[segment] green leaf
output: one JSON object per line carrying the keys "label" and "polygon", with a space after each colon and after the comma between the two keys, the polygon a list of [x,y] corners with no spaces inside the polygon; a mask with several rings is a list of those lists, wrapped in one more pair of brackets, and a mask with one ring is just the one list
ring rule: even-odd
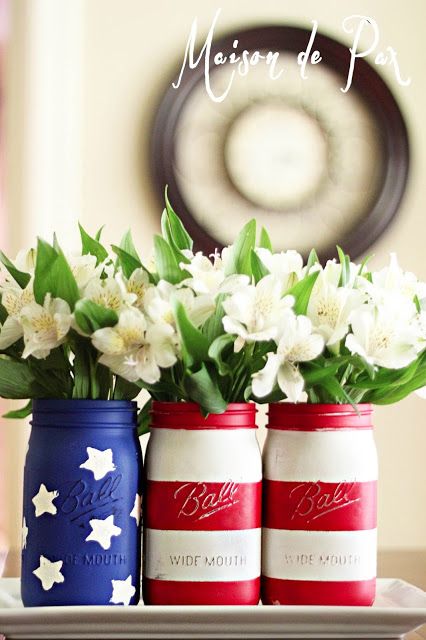
{"label": "green leaf", "polygon": [[255,282],[257,283],[264,277],[270,273],[264,264],[255,251],[252,248],[251,253],[251,269]]}
{"label": "green leaf", "polygon": [[[362,276],[365,268],[370,259],[373,257],[373,254],[368,254],[364,259],[361,264],[358,272],[358,276]],[[364,277],[366,277],[365,275]]]}
{"label": "green leaf", "polygon": [[3,418],[12,419],[23,419],[32,414],[32,400],[30,400],[25,406],[21,408],[16,410],[12,410],[4,414],[3,413]]}
{"label": "green leaf", "polygon": [[184,386],[191,401],[198,403],[204,412],[211,413],[223,413],[227,407],[227,403],[224,399],[220,391],[217,381],[213,380],[204,362],[199,371],[192,373],[187,373],[184,379]]}
{"label": "green leaf", "polygon": [[135,270],[139,268],[143,268],[143,266],[139,259],[135,257],[123,249],[115,245],[110,245],[115,254],[118,256],[119,262],[125,277],[129,279]]}
{"label": "green leaf", "polygon": [[141,391],[139,385],[130,382],[126,380],[120,376],[116,376],[116,380],[114,389],[113,398],[115,400],[132,400],[138,396]]}
{"label": "green leaf", "polygon": [[160,236],[156,235],[154,238],[154,246],[155,260],[158,274],[160,279],[166,280],[172,284],[177,284],[191,275],[180,268],[178,260],[175,253],[170,245]]}
{"label": "green leaf", "polygon": [[216,298],[216,304],[215,311],[207,320],[204,324],[202,328],[202,332],[207,338],[208,343],[210,344],[220,335],[224,334],[223,322],[223,318],[225,314],[223,307],[223,302],[227,296],[227,294],[219,294]]}
{"label": "green leaf", "polygon": [[185,308],[176,298],[173,302],[173,307],[177,329],[181,338],[183,362],[187,368],[192,368],[195,364],[208,360],[208,355],[209,344],[205,335],[199,329],[194,326],[187,316]]}
{"label": "green leaf", "polygon": [[50,293],[52,297],[64,299],[73,310],[76,302],[79,298],[78,286],[67,261],[61,250],[58,251],[46,242],[40,239],[38,241],[34,283],[34,293],[36,301],[42,305],[44,301],[46,294]]}
{"label": "green leaf", "polygon": [[341,274],[339,284],[339,286],[346,286],[350,279],[350,260],[349,256],[344,253],[340,246],[336,246],[339,258],[341,265]]}
{"label": "green leaf", "polygon": [[312,364],[314,363],[309,364],[301,365],[302,374],[306,384],[316,384],[329,377],[334,377],[337,372],[342,365],[342,363],[338,362],[333,362],[326,366],[316,365]]}
{"label": "green leaf", "polygon": [[102,225],[98,230],[95,235],[95,240],[99,242],[100,242],[102,233],[105,226],[106,225]]}
{"label": "green leaf", "polygon": [[[97,265],[104,261],[108,258],[108,252],[99,241],[99,240],[91,237],[84,229],[79,222],[79,227],[81,239],[82,247],[82,254],[85,255],[89,254],[95,256]],[[101,227],[100,232],[103,231]]]}
{"label": "green leaf", "polygon": [[192,250],[193,245],[193,241],[179,217],[175,212],[169,201],[167,186],[165,192],[165,198],[166,208],[163,213],[162,220],[162,229],[164,238],[168,243],[179,251],[188,250]]}
{"label": "green leaf", "polygon": [[138,436],[141,436],[149,432],[150,426],[150,420],[152,404],[152,398],[150,398],[144,405],[138,414],[137,422],[138,426]]}
{"label": "green leaf", "polygon": [[352,398],[344,388],[340,384],[338,380],[334,377],[327,377],[321,381],[320,386],[324,388],[330,395],[333,399],[334,402],[341,403],[347,403],[353,406],[356,404]]}
{"label": "green leaf", "polygon": [[251,265],[251,250],[255,248],[256,238],[256,220],[252,219],[245,225],[239,234],[234,244],[225,274],[227,276],[235,274],[244,274],[250,277],[252,276]]}
{"label": "green leaf", "polygon": [[313,247],[310,252],[308,257],[307,266],[307,271],[309,274],[309,272],[313,265],[319,263],[319,258],[315,249]]}
{"label": "green leaf", "polygon": [[90,363],[91,355],[86,343],[79,339],[74,347],[74,352],[75,356],[73,365],[74,369],[74,386],[72,396],[75,399],[86,399],[90,398],[90,390],[91,386],[90,381],[91,376]]}
{"label": "green leaf", "polygon": [[272,254],[273,248],[272,250],[272,245],[270,237],[265,227],[262,227],[260,234],[259,248],[260,247],[269,250]]}
{"label": "green leaf", "polygon": [[75,319],[79,327],[85,334],[90,335],[95,331],[102,328],[115,326],[118,322],[118,315],[114,310],[106,308],[88,299],[81,299],[76,303],[74,314]]}
{"label": "green leaf", "polygon": [[218,371],[221,376],[225,376],[231,374],[231,369],[229,365],[223,358],[223,351],[228,347],[234,343],[235,337],[229,334],[222,334],[215,339],[209,347],[208,354],[211,359],[217,366]]}
{"label": "green leaf", "polygon": [[31,368],[29,361],[20,361],[12,360],[5,356],[0,356],[0,397],[11,399],[24,399],[42,397],[47,397],[46,390],[39,383]]}
{"label": "green leaf", "polygon": [[141,261],[134,245],[130,229],[128,230],[123,237],[120,243],[120,248],[130,255],[141,264]]}
{"label": "green leaf", "polygon": [[31,277],[30,274],[18,270],[2,251],[0,251],[0,260],[13,278],[22,289],[26,287],[30,281]]}
{"label": "green leaf", "polygon": [[304,315],[306,314],[312,290],[319,275],[319,271],[310,274],[297,283],[290,289],[285,294],[294,296],[295,300],[294,310],[297,315]]}

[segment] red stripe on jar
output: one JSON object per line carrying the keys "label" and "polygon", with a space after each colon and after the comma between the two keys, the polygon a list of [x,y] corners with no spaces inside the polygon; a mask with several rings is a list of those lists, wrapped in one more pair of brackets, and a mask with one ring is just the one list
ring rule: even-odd
{"label": "red stripe on jar", "polygon": [[288,482],[265,480],[263,494],[263,527],[278,529],[327,531],[353,531],[377,528],[377,481],[359,482],[342,482],[336,483],[320,482]]}
{"label": "red stripe on jar", "polygon": [[260,578],[250,580],[234,582],[189,582],[162,580],[155,580],[144,577],[143,584],[144,599],[151,604],[161,603],[163,605],[239,605],[243,600],[246,605],[257,605],[259,601]]}
{"label": "red stripe on jar", "polygon": [[227,409],[224,413],[218,414],[211,413],[206,417],[203,416],[198,405],[194,403],[174,402],[162,402],[154,401],[152,405],[150,424],[151,428],[184,429],[230,429],[257,429],[255,422],[256,408],[255,403],[232,403],[228,404]]}
{"label": "red stripe on jar", "polygon": [[358,405],[356,411],[351,405],[309,404],[275,403],[269,405],[268,414],[269,418],[267,428],[279,430],[290,430],[313,431],[325,429],[372,429],[371,421],[372,405],[368,404]]}
{"label": "red stripe on jar", "polygon": [[234,530],[259,528],[261,519],[261,505],[262,483],[237,483],[230,481],[223,482],[181,481],[177,482],[155,481],[148,481],[146,487],[146,497],[144,520],[145,526],[155,529],[170,530],[190,530],[199,531]]}
{"label": "red stripe on jar", "polygon": [[261,587],[261,599],[264,604],[289,605],[358,606],[370,606],[374,602],[376,586],[376,579],[356,581],[326,581],[282,580],[262,576]]}

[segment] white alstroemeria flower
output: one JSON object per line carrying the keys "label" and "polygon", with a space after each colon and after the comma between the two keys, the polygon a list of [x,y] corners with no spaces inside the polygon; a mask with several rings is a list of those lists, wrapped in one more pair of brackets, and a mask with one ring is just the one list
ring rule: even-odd
{"label": "white alstroemeria flower", "polygon": [[[320,271],[322,280],[335,287],[339,287],[342,273],[342,266],[340,262],[336,261],[336,259],[332,259],[327,261],[323,268],[320,263],[316,263],[310,268],[309,273]],[[349,267],[349,275],[348,280],[344,286],[348,288],[353,288],[357,284],[360,265],[355,263],[350,262]],[[304,269],[304,274],[306,274],[306,266]]]}
{"label": "white alstroemeria flower", "polygon": [[327,273],[321,271],[312,290],[307,311],[307,315],[311,321],[316,331],[322,335],[327,345],[331,346],[342,340],[349,330],[349,319],[351,312],[364,304],[364,298],[363,294],[355,289],[347,287],[339,287],[330,281],[331,270]]}
{"label": "white alstroemeria flower", "polygon": [[372,283],[360,277],[358,286],[365,289],[373,303],[378,304],[386,303],[387,299],[398,296],[401,300],[405,298],[412,301],[416,295],[420,301],[426,297],[426,283],[419,281],[413,272],[404,272],[400,267],[395,253],[390,254],[390,262],[388,266],[378,271],[372,273]]}
{"label": "white alstroemeria flower", "polygon": [[372,305],[365,305],[351,314],[350,320],[352,331],[347,337],[345,342],[346,346],[352,354],[358,354],[370,364],[393,369],[398,369],[409,365],[417,356],[418,333],[414,322],[410,322],[403,310],[395,308],[395,304],[387,304],[376,307]]}
{"label": "white alstroemeria flower", "polygon": [[66,258],[75,279],[80,290],[84,289],[92,279],[98,279],[102,272],[104,266],[103,263],[96,265],[97,260],[95,256],[88,254],[83,255],[79,254],[67,254]]}
{"label": "white alstroemeria flower", "polygon": [[216,259],[214,263],[207,257],[202,254],[202,252],[197,252],[192,258],[190,263],[181,263],[180,267],[190,273],[192,277],[185,280],[183,284],[191,288],[196,294],[216,294],[221,284],[225,278],[225,274],[220,261]]}
{"label": "white alstroemeria flower", "polygon": [[256,286],[249,285],[238,290],[222,303],[226,314],[223,320],[223,325],[226,332],[238,336],[234,344],[234,350],[237,352],[241,350],[246,342],[264,341],[276,338],[286,312],[294,303],[294,298],[290,296],[282,297],[282,284],[279,278],[272,275],[267,275],[258,282]]}
{"label": "white alstroemeria flower", "polygon": [[36,258],[37,253],[35,248],[31,248],[28,250],[23,250],[19,251],[14,261],[12,261],[16,268],[21,271],[33,275],[35,270]]}
{"label": "white alstroemeria flower", "polygon": [[169,324],[175,329],[175,321],[172,303],[175,298],[179,300],[184,306],[188,316],[195,326],[201,326],[215,310],[215,305],[214,298],[208,294],[196,296],[190,288],[183,287],[180,285],[173,285],[167,281],[161,280],[157,285],[147,290],[144,300],[143,308],[152,323],[161,322]]}
{"label": "white alstroemeria flower", "polygon": [[5,350],[23,336],[23,329],[20,318],[22,309],[29,304],[34,302],[33,284],[32,279],[23,291],[19,286],[9,281],[5,282],[1,288],[2,296],[2,304],[8,313],[8,316],[5,321],[0,330],[0,350]]}
{"label": "white alstroemeria flower", "polygon": [[142,308],[144,302],[144,298],[147,291],[154,286],[149,282],[149,277],[145,270],[141,268],[137,268],[126,282],[126,286],[127,290],[130,294],[134,294],[136,298],[134,305],[139,308]]}
{"label": "white alstroemeria flower", "polygon": [[185,263],[181,263],[181,268],[186,270],[191,273],[192,277],[183,281],[180,286],[185,286],[191,288],[197,295],[208,295],[213,297],[220,293],[231,293],[235,291],[240,287],[250,283],[250,279],[247,275],[235,274],[226,277],[222,259],[219,255],[213,254],[214,262],[199,252],[192,257],[190,264]]}
{"label": "white alstroemeria flower", "polygon": [[322,351],[324,347],[324,340],[318,333],[312,333],[312,324],[306,316],[296,316],[292,311],[288,310],[285,317],[285,321],[281,328],[281,336],[278,342],[276,353],[269,354],[264,368],[252,376],[252,387],[254,395],[262,398],[270,393],[277,383],[290,402],[301,402],[304,398],[304,380],[296,364],[315,359]]}
{"label": "white alstroemeria flower", "polygon": [[293,250],[277,253],[273,253],[267,249],[258,247],[255,251],[269,272],[281,280],[284,294],[287,291],[303,277],[303,258],[297,251]]}
{"label": "white alstroemeria flower", "polygon": [[121,310],[134,304],[137,299],[137,295],[133,293],[128,293],[126,286],[120,273],[116,273],[115,277],[110,276],[104,279],[91,279],[84,290],[83,297],[89,299],[103,307],[119,312]]}
{"label": "white alstroemeria flower", "polygon": [[38,359],[42,359],[47,357],[51,350],[59,346],[63,343],[70,328],[72,317],[70,308],[67,302],[59,298],[51,298],[50,294],[47,294],[42,306],[33,301],[23,308],[20,315],[20,319],[23,329],[23,334],[25,346],[22,356],[24,359],[31,355]]}
{"label": "white alstroemeria flower", "polygon": [[120,314],[119,321],[115,327],[100,329],[93,333],[92,340],[93,345],[103,354],[99,361],[117,374],[129,381],[134,382],[141,379],[148,383],[156,383],[160,378],[161,374],[160,367],[171,367],[176,361],[176,345],[177,337],[172,327],[164,322],[149,326],[142,312],[135,308],[130,308]]}

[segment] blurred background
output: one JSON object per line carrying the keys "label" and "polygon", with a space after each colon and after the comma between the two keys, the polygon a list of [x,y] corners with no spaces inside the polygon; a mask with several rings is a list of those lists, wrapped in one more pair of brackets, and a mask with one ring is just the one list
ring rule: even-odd
{"label": "blurred background", "polygon": [[[55,229],[65,249],[78,248],[77,220],[91,233],[105,224],[104,240],[115,243],[129,226],[142,256],[149,256],[153,233],[158,232],[162,207],[151,168],[166,166],[165,147],[152,148],[152,127],[165,93],[178,74],[192,21],[197,16],[199,33],[205,38],[218,7],[214,0],[158,0],[154,3],[137,0],[0,0],[0,37],[1,43],[0,234],[2,248],[13,257],[21,247],[30,247],[37,235],[49,238]],[[338,241],[377,200],[384,168],[390,164],[400,177],[393,188],[399,192],[408,168],[403,156],[384,153],[382,131],[365,87],[365,101],[339,92],[334,75],[316,69],[301,86],[290,66],[278,89],[256,72],[238,81],[226,101],[216,105],[194,90],[173,126],[163,131],[161,145],[168,136],[176,142],[176,200],[187,203],[194,223],[212,239],[225,242],[242,221],[256,214],[267,224],[269,210],[274,239],[283,246],[302,248],[318,242],[323,248]],[[375,67],[395,98],[409,133],[411,158],[406,191],[391,226],[376,233],[372,227],[365,233],[379,236],[367,251],[374,254],[374,267],[387,262],[389,252],[397,252],[400,264],[426,281],[425,241],[426,97],[424,40],[425,0],[406,0],[402,17],[400,4],[381,0],[302,1],[294,3],[271,0],[227,0],[218,20],[217,34],[270,25],[291,25],[306,28],[308,40],[313,18],[319,21],[319,31],[349,46],[352,38],[342,30],[342,20],[353,13],[372,17],[380,27],[380,51],[391,45],[397,52],[402,75],[413,79],[409,88],[398,85],[392,65]],[[414,396],[394,406],[376,408],[375,422],[380,464],[379,505],[380,571],[399,577],[407,576],[410,566],[426,588],[426,501],[425,462],[426,440],[426,401]],[[7,576],[19,573],[22,473],[29,428],[25,422],[3,421],[1,426],[0,549],[9,550],[5,570]],[[277,165],[264,172],[269,150],[284,149],[295,192],[270,183]],[[279,94],[281,89],[291,95],[290,120],[285,120]],[[274,133],[274,122],[281,132],[293,130],[292,144]],[[330,194],[322,199],[312,192],[312,184],[323,185],[316,191]],[[388,191],[388,209],[397,206]],[[329,183],[323,176],[328,165],[336,170],[328,173]],[[267,100],[258,107],[260,96]]]}

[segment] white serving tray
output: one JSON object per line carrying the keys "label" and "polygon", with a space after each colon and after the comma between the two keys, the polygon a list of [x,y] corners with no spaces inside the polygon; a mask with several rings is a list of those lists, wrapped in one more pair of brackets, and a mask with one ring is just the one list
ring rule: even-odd
{"label": "white serving tray", "polygon": [[287,638],[396,638],[426,623],[426,593],[399,579],[379,579],[377,585],[377,596],[374,607],[259,606],[192,606],[188,607],[152,606],[123,607],[105,606],[49,607],[23,608],[19,595],[19,578],[0,579],[0,631],[8,640],[19,639],[108,639],[174,639],[193,638],[216,639],[242,638],[246,639]]}

